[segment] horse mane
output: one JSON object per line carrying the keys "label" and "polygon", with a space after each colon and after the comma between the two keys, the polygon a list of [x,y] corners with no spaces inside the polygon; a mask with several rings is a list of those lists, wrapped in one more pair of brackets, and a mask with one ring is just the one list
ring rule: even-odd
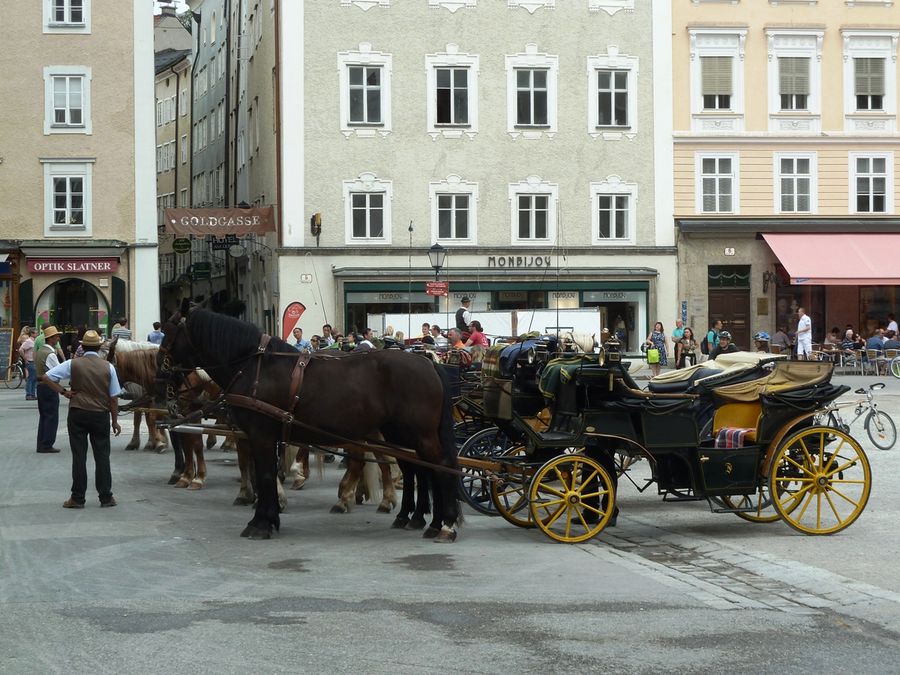
{"label": "horse mane", "polygon": [[[254,324],[204,309],[197,308],[190,311],[187,320],[187,328],[192,340],[195,344],[204,346],[224,362],[236,362],[243,358],[249,357],[259,345],[262,333]],[[295,347],[274,336],[269,341],[269,350],[279,352],[291,352],[296,351]]]}
{"label": "horse mane", "polygon": [[118,378],[123,381],[128,381],[138,384],[146,390],[151,390],[155,386],[157,374],[157,349],[127,350],[119,352],[117,344],[116,353],[116,369]]}
{"label": "horse mane", "polygon": [[117,354],[145,350],[158,350],[159,345],[151,342],[144,341],[117,340],[115,350]]}

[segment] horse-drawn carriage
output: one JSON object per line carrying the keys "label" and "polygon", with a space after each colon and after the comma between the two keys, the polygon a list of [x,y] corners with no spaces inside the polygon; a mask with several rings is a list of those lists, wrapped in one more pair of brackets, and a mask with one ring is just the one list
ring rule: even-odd
{"label": "horse-drawn carriage", "polygon": [[[652,474],[638,490],[655,485],[665,501],[706,500],[713,512],[727,512],[757,523],[780,520],[806,534],[828,534],[840,531],[856,520],[866,505],[871,483],[870,465],[861,446],[844,431],[813,425],[813,417],[848,389],[831,384],[831,363],[797,362],[741,352],[652,380],[647,391],[637,387],[613,342],[601,353],[554,359],[535,348],[523,353],[509,378],[489,377],[484,384],[484,412],[503,429],[512,429],[519,442],[509,445],[495,462],[502,467],[493,480],[486,481],[494,509],[507,520],[522,527],[536,526],[553,539],[565,542],[584,542],[615,522],[617,477],[635,458],[647,458]],[[525,423],[542,404],[549,401],[550,420],[546,430]]]}
{"label": "horse-drawn carriage", "polygon": [[172,377],[201,365],[220,384],[232,423],[245,432],[252,451],[258,486],[256,513],[244,531],[246,536],[267,538],[279,524],[274,485],[277,451],[290,442],[376,452],[431,471],[438,541],[454,541],[457,518],[457,480],[477,475],[497,512],[516,526],[536,526],[554,540],[573,543],[588,540],[616,521],[617,475],[632,458],[645,457],[653,473],[641,490],[654,483],[665,500],[706,500],[714,512],[730,512],[757,523],[782,520],[805,534],[830,534],[848,527],[864,510],[871,486],[870,465],[860,445],[842,430],[813,425],[813,417],[848,389],[831,384],[831,363],[791,362],[739,354],[654,379],[646,391],[636,386],[613,340],[600,353],[562,354],[552,341],[536,340],[517,345],[498,369],[484,369],[480,400],[470,399],[484,422],[506,438],[501,450],[457,457],[451,405],[454,388],[446,373],[422,357],[389,350],[352,355],[303,354],[247,324],[202,310],[184,311],[167,322],[159,358],[160,374]]}

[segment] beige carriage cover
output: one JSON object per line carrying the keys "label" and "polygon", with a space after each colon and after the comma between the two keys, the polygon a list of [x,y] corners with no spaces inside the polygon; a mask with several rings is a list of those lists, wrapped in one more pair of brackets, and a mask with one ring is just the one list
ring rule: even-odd
{"label": "beige carriage cover", "polygon": [[777,361],[771,374],[750,381],[721,386],[714,389],[714,393],[725,400],[737,402],[754,402],[759,400],[763,395],[800,389],[829,381],[832,374],[833,364],[829,362]]}
{"label": "beige carriage cover", "polygon": [[[707,360],[686,368],[666,371],[652,378],[652,383],[668,383],[689,381],[699,369],[707,371],[714,370],[718,372],[708,377],[718,377],[726,373],[732,374],[754,368],[761,362],[788,358],[783,356],[764,353],[750,352],[735,352],[722,354],[716,360]],[[706,378],[701,378],[695,382],[700,383]]]}

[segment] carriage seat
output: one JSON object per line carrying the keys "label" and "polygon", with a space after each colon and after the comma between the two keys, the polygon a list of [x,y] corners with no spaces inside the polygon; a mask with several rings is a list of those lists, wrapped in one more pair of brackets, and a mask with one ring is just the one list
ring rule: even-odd
{"label": "carriage seat", "polygon": [[759,401],[754,402],[730,402],[722,405],[715,410],[713,421],[713,436],[716,440],[715,447],[724,448],[742,447],[747,444],[754,444],[757,439],[757,433],[762,415],[762,407]]}

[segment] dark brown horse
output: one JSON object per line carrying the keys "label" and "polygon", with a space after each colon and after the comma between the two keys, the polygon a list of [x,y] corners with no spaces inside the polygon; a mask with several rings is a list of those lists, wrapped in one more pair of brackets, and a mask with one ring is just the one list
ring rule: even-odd
{"label": "dark brown horse", "polygon": [[[343,447],[350,442],[383,441],[414,450],[420,459],[434,465],[456,470],[456,455],[449,390],[445,376],[423,357],[395,350],[355,353],[340,357],[315,352],[305,366],[299,365],[297,349],[276,337],[266,340],[254,325],[198,308],[188,310],[186,303],[164,325],[165,338],[159,352],[159,372],[171,372],[174,365],[186,370],[201,366],[227,393],[247,397],[243,402],[230,400],[229,413],[232,422],[249,436],[257,482],[258,496],[255,514],[241,534],[251,538],[268,538],[280,525],[276,493],[279,446],[284,442]],[[459,517],[455,474],[438,470],[434,474],[435,503],[441,505],[441,531],[435,541],[454,541]],[[302,385],[295,398],[290,396],[297,369],[303,369]],[[272,408],[292,413],[291,421],[272,413]],[[247,406],[248,399],[263,403],[258,407]]]}

